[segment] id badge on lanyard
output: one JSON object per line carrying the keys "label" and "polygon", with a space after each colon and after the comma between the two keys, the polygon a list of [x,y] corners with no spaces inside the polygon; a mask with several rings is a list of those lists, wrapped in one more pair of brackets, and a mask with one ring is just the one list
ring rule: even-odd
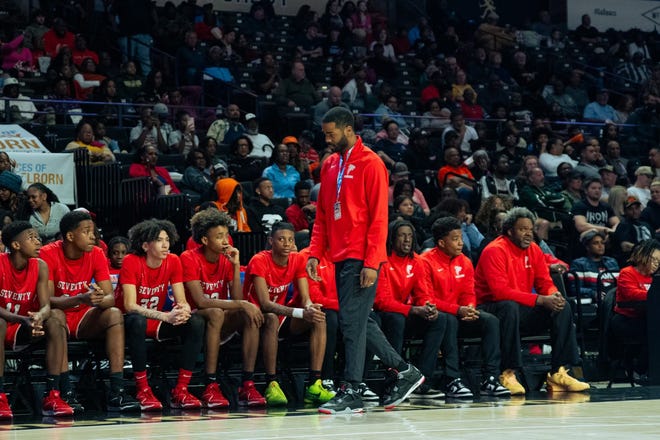
{"label": "id badge on lanyard", "polygon": [[339,200],[344,176],[349,159],[352,152],[353,147],[348,151],[346,155],[346,159],[345,163],[343,159],[340,154],[339,167],[339,172],[337,178],[337,184],[336,201],[333,206],[334,221],[340,220],[342,216],[342,211],[341,204]]}

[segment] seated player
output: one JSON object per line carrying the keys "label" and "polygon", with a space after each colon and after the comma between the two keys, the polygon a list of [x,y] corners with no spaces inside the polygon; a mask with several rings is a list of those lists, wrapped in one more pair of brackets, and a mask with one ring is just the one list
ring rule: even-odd
{"label": "seated player", "polygon": [[482,396],[508,397],[512,393],[498,381],[500,370],[500,342],[499,321],[494,315],[475,309],[476,297],[474,291],[474,269],[471,261],[462,252],[463,246],[461,222],[454,217],[444,217],[435,221],[432,227],[433,235],[436,247],[421,256],[425,264],[427,280],[431,283],[430,289],[435,295],[434,302],[441,314],[446,316],[447,324],[442,349],[445,365],[446,376],[450,380],[446,387],[446,396],[457,398],[470,398],[474,395],[462,382],[460,378],[458,336],[481,336],[481,350],[483,358],[483,379],[480,390]]}
{"label": "seated player", "polygon": [[121,269],[123,261],[128,252],[130,244],[127,238],[122,236],[115,236],[109,241],[107,253],[108,259],[108,267],[113,290],[115,290],[119,279],[119,273]]}
{"label": "seated player", "polygon": [[5,348],[16,349],[17,346],[27,345],[45,334],[46,340],[47,393],[42,403],[42,414],[52,416],[72,416],[74,411],[60,396],[59,385],[59,376],[63,358],[67,348],[66,343],[65,319],[61,310],[51,311],[48,283],[48,268],[45,262],[37,258],[41,248],[41,240],[38,233],[29,222],[17,221],[5,226],[2,231],[2,241],[9,253],[0,253],[0,332],[4,342],[0,349],[0,419],[11,419],[13,415],[4,390]]}
{"label": "seated player", "polygon": [[[53,293],[51,300],[51,307],[64,310],[69,336],[75,339],[105,339],[106,351],[110,364],[110,392],[107,397],[108,411],[134,411],[138,409],[137,401],[124,392],[123,381],[124,351],[125,353],[123,318],[121,311],[116,307],[106,258],[101,248],[95,246],[96,238],[95,225],[89,213],[82,211],[73,211],[64,215],[60,222],[60,231],[62,239],[44,246],[41,250],[40,256],[49,266],[49,287]],[[63,399],[78,412],[83,411],[82,405],[78,403],[70,383],[68,369],[68,356],[65,354],[62,364],[60,378]]]}
{"label": "seated player", "polygon": [[[436,362],[447,324],[447,314],[439,314],[430,296],[423,263],[419,255],[414,252],[413,247],[416,242],[414,226],[407,220],[395,220],[389,224],[387,243],[388,261],[381,269],[381,275],[377,288],[372,315],[379,323],[389,342],[396,351],[401,355],[405,335],[423,338],[422,350],[417,363],[418,368],[426,378],[432,378],[436,367]],[[414,395],[429,398],[443,397],[441,392],[434,390],[425,382],[414,391]]]}
{"label": "seated player", "polygon": [[[143,221],[135,225],[129,230],[130,252],[123,261],[118,288],[126,314],[125,319],[127,346],[132,360],[138,400],[143,411],[162,411],[162,404],[154,395],[147,381],[146,360],[146,337],[161,340],[180,337],[182,342],[182,350],[177,383],[171,394],[171,404],[172,408],[195,409],[201,407],[201,402],[187,390],[190,381],[196,358],[202,347],[204,332],[204,319],[197,314],[192,314],[185,296],[181,263],[179,257],[169,252],[170,245],[178,239],[175,226],[167,220],[152,219]],[[168,294],[168,284],[172,289],[175,303],[170,311],[165,310]]]}
{"label": "seated player", "polygon": [[242,350],[243,362],[242,385],[239,389],[239,403],[248,406],[264,406],[267,402],[255,388],[253,377],[259,342],[259,332],[264,318],[260,310],[252,303],[243,299],[242,287],[240,279],[240,266],[239,251],[229,244],[229,229],[232,219],[225,213],[212,208],[196,213],[191,219],[192,237],[199,246],[195,249],[184,251],[180,257],[183,268],[183,278],[187,299],[192,307],[196,307],[195,313],[203,317],[206,322],[206,344],[205,348],[206,388],[202,396],[202,403],[209,408],[224,408],[229,406],[229,402],[223,395],[218,386],[216,374],[220,346],[239,332],[242,337]]}
{"label": "seated player", "polygon": [[[321,305],[314,303],[310,300],[305,268],[306,260],[295,251],[294,228],[290,223],[280,222],[273,225],[269,240],[272,249],[260,252],[249,261],[245,276],[244,295],[260,307],[264,315],[264,324],[261,331],[262,352],[266,371],[266,380],[268,384],[265,394],[268,406],[286,405],[288,401],[277,380],[276,373],[278,339],[287,335],[296,336],[308,332],[310,336],[310,360],[309,383],[305,393],[305,400],[317,403],[325,403],[335,395],[323,387],[321,373],[326,341],[325,315],[321,309]],[[298,296],[286,306],[287,293],[292,283],[296,284]]]}

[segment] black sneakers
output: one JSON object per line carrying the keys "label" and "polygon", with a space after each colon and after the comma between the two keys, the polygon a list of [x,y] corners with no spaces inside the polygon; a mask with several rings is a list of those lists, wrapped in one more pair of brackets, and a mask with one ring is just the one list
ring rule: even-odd
{"label": "black sneakers", "polygon": [[123,389],[121,389],[115,393],[111,392],[108,394],[107,407],[108,412],[138,412],[141,410],[140,403],[134,398],[130,395],[125,393]]}
{"label": "black sneakers", "polygon": [[384,409],[391,409],[403,402],[412,392],[424,382],[425,378],[421,372],[416,367],[409,363],[407,370],[398,372],[396,381],[392,387],[384,397],[383,402]]}
{"label": "black sneakers", "polygon": [[353,389],[351,383],[342,382],[335,396],[329,401],[319,407],[318,411],[323,414],[360,413],[364,411],[364,405],[362,400],[358,391]]}
{"label": "black sneakers", "polygon": [[464,384],[462,382],[460,378],[456,378],[447,385],[446,390],[446,396],[449,398],[464,399],[468,399],[473,398],[473,394],[469,388]]}
{"label": "black sneakers", "polygon": [[362,402],[376,403],[377,404],[380,400],[378,395],[367,386],[366,383],[363,382],[358,385],[356,392],[360,395]]}
{"label": "black sneakers", "polygon": [[73,409],[75,414],[80,414],[84,412],[84,406],[78,401],[74,391],[70,390],[65,393],[61,393],[61,398]]}
{"label": "black sneakers", "polygon": [[480,393],[483,397],[483,395],[498,397],[511,397],[511,391],[507,388],[502,385],[494,376],[490,376],[482,382],[480,389]]}

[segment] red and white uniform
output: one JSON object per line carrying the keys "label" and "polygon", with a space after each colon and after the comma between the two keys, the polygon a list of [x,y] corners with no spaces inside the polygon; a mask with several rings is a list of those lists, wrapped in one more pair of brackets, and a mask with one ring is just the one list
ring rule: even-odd
{"label": "red and white uniform", "polygon": [[[645,301],[647,300],[648,291],[652,282],[652,276],[643,275],[632,266],[628,266],[621,270],[617,281],[616,296],[616,303],[622,302]],[[619,307],[617,304],[614,309],[615,312],[630,318],[635,318],[642,317],[646,314],[645,311],[632,308]]]}
{"label": "red and white uniform", "polygon": [[[231,299],[229,288],[230,284],[233,280],[234,270],[230,261],[224,255],[220,255],[217,262],[213,263],[207,261],[200,247],[196,249],[184,251],[180,256],[181,264],[183,268],[183,283],[200,280],[204,296],[210,299]],[[186,298],[192,309],[196,305],[188,289],[186,287]]]}
{"label": "red and white uniform", "polygon": [[475,290],[478,304],[507,300],[511,300],[529,307],[535,307],[537,295],[549,295],[558,291],[550,276],[548,267],[542,251],[536,243],[532,243],[526,250],[515,245],[508,237],[500,236],[486,246],[482,253],[477,266],[475,276]]}
{"label": "red and white uniform", "polygon": [[423,262],[417,254],[412,257],[403,257],[392,254],[388,257],[388,261],[382,268],[379,277],[374,305],[374,309],[378,311],[398,313],[408,316],[412,306],[417,305],[421,306],[425,304],[429,294],[424,272]]}
{"label": "red and white uniform", "polygon": [[474,268],[471,260],[462,254],[456,257],[451,258],[437,247],[425,253],[421,257],[425,265],[425,277],[430,283],[434,298],[430,301],[436,304],[437,309],[443,312],[456,315],[461,305],[476,307],[476,299],[474,285]]}
{"label": "red and white uniform", "polygon": [[[120,282],[115,293],[122,293],[122,284],[131,284],[136,286],[136,301],[137,305],[150,309],[162,311],[167,301],[169,284],[183,283],[182,267],[179,257],[170,253],[158,268],[147,267],[146,256],[141,256],[129,254],[124,259],[120,273]],[[158,339],[158,331],[162,322],[154,319],[147,319],[147,329],[146,336]],[[117,302],[123,308],[123,295],[117,295]]]}
{"label": "red and white uniform", "polygon": [[[81,258],[74,260],[65,258],[62,241],[58,240],[43,247],[38,255],[49,265],[49,279],[54,283],[54,297],[66,296],[71,297],[88,292],[91,282],[110,281],[110,276],[106,256],[101,248],[96,246],[89,252],[84,252]],[[73,337],[77,337],[80,324],[92,306],[83,304],[64,310],[66,315],[68,330]]]}
{"label": "red and white uniform", "polygon": [[[309,292],[310,300],[314,303],[321,304],[324,309],[329,310],[338,311],[339,308],[335,276],[335,268],[333,263],[329,262],[327,258],[322,257],[317,268],[317,273],[322,281],[316,281],[308,277]],[[306,248],[299,252],[305,262],[309,255],[309,248]],[[297,299],[297,289],[294,294],[294,298],[292,302],[300,304]]]}
{"label": "red and white uniform", "polygon": [[[363,260],[365,267],[376,269],[387,260],[386,244],[388,219],[388,182],[387,171],[383,162],[376,153],[363,145],[361,138],[357,136],[357,141],[350,151],[345,153],[343,167],[345,169],[338,201],[336,181],[340,171],[340,154],[333,154],[323,162],[321,174],[322,185],[318,195],[316,216],[310,248],[310,255],[317,258],[326,255],[330,261],[335,263],[349,259]],[[339,212],[335,212],[339,201]]]}
{"label": "red and white uniform", "polygon": [[[12,313],[23,316],[27,316],[29,312],[37,312],[40,308],[36,288],[39,276],[39,260],[35,258],[28,259],[27,267],[22,270],[16,270],[9,259],[9,254],[3,253],[0,256],[0,306]],[[5,346],[15,349],[17,332],[21,324],[19,323],[7,323],[7,328],[5,338]]]}
{"label": "red and white uniform", "polygon": [[[264,278],[268,287],[269,295],[272,302],[283,305],[286,304],[287,294],[294,281],[306,277],[306,259],[300,254],[296,252],[290,252],[287,266],[281,266],[275,263],[272,256],[272,251],[266,250],[258,253],[251,259],[247,267],[243,288],[244,297],[248,299],[256,305],[260,304],[254,285],[254,278],[258,276]],[[284,317],[280,317],[281,322]]]}

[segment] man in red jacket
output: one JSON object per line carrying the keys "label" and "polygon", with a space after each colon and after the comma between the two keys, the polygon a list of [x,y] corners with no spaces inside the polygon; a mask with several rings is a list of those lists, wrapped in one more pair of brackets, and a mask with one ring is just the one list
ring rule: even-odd
{"label": "man in red jacket", "polygon": [[[387,258],[385,246],[387,235],[388,208],[387,173],[384,163],[373,151],[363,145],[361,139],[354,131],[354,117],[350,110],[340,107],[335,107],[327,112],[322,121],[322,128],[328,147],[335,152],[323,162],[321,173],[321,187],[318,198],[316,219],[310,247],[307,271],[311,279],[318,280],[318,267],[321,256],[326,255],[335,265],[339,306],[340,327],[344,340],[346,364],[343,383],[333,399],[320,407],[319,411],[325,413],[348,412],[363,412],[363,404],[360,396],[355,391],[362,380],[367,340],[367,326],[370,333],[370,345],[376,338],[385,344],[378,344],[378,349],[393,359],[400,358],[387,342],[376,324],[369,316],[375,296],[378,271]],[[424,381],[424,376],[413,366],[401,361],[393,365],[398,369],[397,382],[388,396],[384,400],[385,408],[391,408],[399,404]]]}
{"label": "man in red jacket", "polygon": [[[390,223],[387,243],[388,261],[383,267],[383,272],[379,281],[372,315],[380,325],[389,342],[398,353],[402,352],[404,335],[423,338],[422,349],[417,364],[421,372],[428,378],[432,377],[436,367],[437,355],[442,344],[447,322],[447,314],[439,315],[430,291],[421,257],[413,251],[413,246],[416,241],[414,226],[407,220],[396,220]],[[415,390],[415,396],[429,398],[445,397],[442,392],[431,389],[429,383],[425,383]]]}
{"label": "man in red jacket", "polygon": [[533,239],[533,228],[535,217],[527,208],[514,208],[508,212],[502,227],[502,235],[486,246],[480,257],[475,276],[475,291],[480,309],[499,317],[502,349],[502,366],[503,372],[499,381],[514,394],[525,394],[525,390],[516,377],[516,370],[522,367],[520,339],[521,333],[534,334],[551,327],[552,345],[551,371],[547,376],[547,391],[583,391],[589,388],[588,384],[579,381],[568,375],[567,365],[579,362],[577,345],[571,310],[553,282],[542,252]]}
{"label": "man in red jacket", "polygon": [[481,349],[483,360],[483,379],[479,394],[500,397],[510,397],[510,391],[498,382],[501,361],[499,321],[496,317],[489,313],[475,309],[476,301],[474,290],[474,269],[471,260],[463,254],[463,245],[461,223],[456,217],[444,217],[435,221],[432,227],[433,236],[436,246],[421,257],[426,272],[424,276],[431,284],[429,291],[435,295],[431,300],[437,307],[440,316],[446,318],[446,327],[442,349],[445,360],[446,393],[448,397],[459,398],[472,398],[473,394],[462,382],[460,378],[458,336],[481,337]]}

